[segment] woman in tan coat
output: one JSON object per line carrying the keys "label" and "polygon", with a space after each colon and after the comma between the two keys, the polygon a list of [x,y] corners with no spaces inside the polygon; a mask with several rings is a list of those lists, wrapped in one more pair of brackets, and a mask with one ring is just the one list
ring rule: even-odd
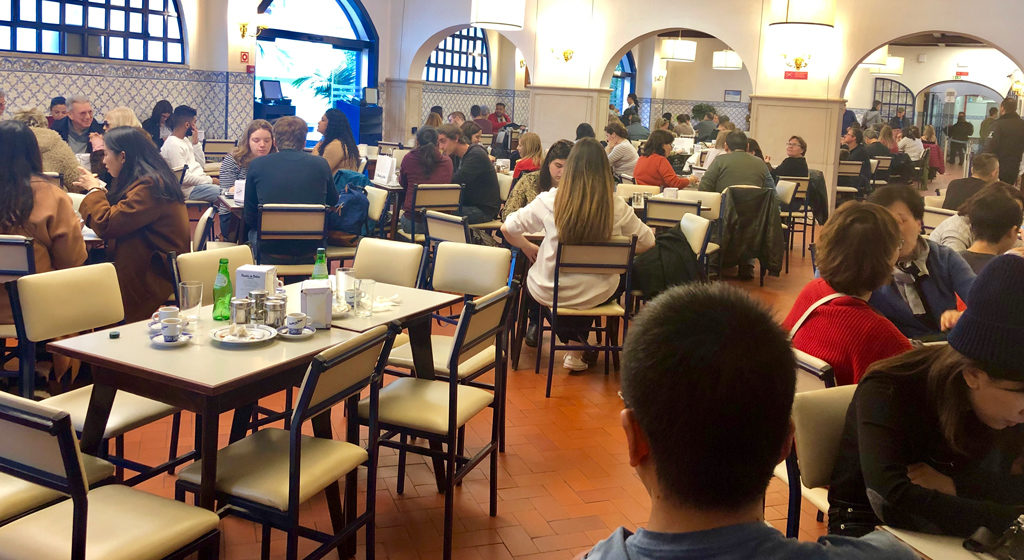
{"label": "woman in tan coat", "polygon": [[347,117],[339,109],[328,109],[318,124],[317,130],[323,135],[321,141],[317,143],[313,150],[313,153],[325,158],[331,167],[332,176],[342,169],[356,171],[359,165],[359,153]]}
{"label": "woman in tan coat", "polygon": [[89,191],[79,207],[84,222],[106,241],[108,254],[116,268],[127,322],[138,321],[148,317],[171,296],[173,288],[167,257],[170,252],[184,253],[189,251],[189,224],[182,191],[169,168],[148,135],[143,130],[131,127],[117,127],[105,133],[104,164],[114,179],[108,191],[93,174],[83,172],[81,186]]}
{"label": "woman in tan coat", "polygon": [[42,161],[42,171],[47,172],[55,172],[61,174],[63,179],[63,187],[74,192],[78,192],[78,188],[72,185],[79,179],[79,162],[72,150],[57,132],[49,129],[46,117],[37,109],[15,111],[13,118],[27,125],[35,136]]}

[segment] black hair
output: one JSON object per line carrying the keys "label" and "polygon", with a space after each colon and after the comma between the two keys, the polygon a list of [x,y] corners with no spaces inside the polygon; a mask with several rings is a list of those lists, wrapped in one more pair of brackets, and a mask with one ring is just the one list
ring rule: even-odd
{"label": "black hair", "polygon": [[174,108],[168,100],[159,100],[155,105],[152,111],[151,116],[152,119],[156,119],[158,122],[163,113],[173,114]]}
{"label": "black hair", "polygon": [[745,151],[748,145],[748,139],[745,133],[739,130],[732,130],[726,137],[726,144],[730,151]]}
{"label": "black hair", "polygon": [[583,138],[596,138],[595,132],[592,126],[588,123],[580,123],[576,129],[576,139],[577,141]]}
{"label": "black hair", "polygon": [[495,108],[499,106],[506,108],[507,107],[505,103],[501,102],[497,102],[496,104],[495,102]]}
{"label": "black hair", "polygon": [[554,160],[563,159],[567,159],[574,145],[572,141],[563,139],[557,141],[550,146],[540,168],[537,187],[540,192],[546,192],[553,186],[549,166]]}
{"label": "black hair", "polygon": [[325,115],[327,119],[327,127],[322,137],[319,148],[319,155],[322,155],[327,145],[335,140],[339,140],[343,144],[347,158],[358,158],[359,151],[348,120],[344,113],[337,109],[331,108],[326,111]]}
{"label": "black hair", "polygon": [[973,197],[967,215],[970,220],[971,230],[976,238],[989,243],[996,243],[1002,240],[1013,226],[1020,226],[1024,218],[1021,207],[1015,199],[1010,197],[1003,188],[986,188]]}
{"label": "black hair", "polygon": [[31,186],[33,176],[39,175],[43,172],[40,152],[35,134],[21,121],[7,120],[0,122],[0,229],[7,231],[25,224],[33,208],[34,196]]}
{"label": "black hair", "polygon": [[666,120],[671,122],[672,118],[672,114],[670,112],[666,112],[662,114],[662,118]]}
{"label": "black hair", "polygon": [[857,127],[850,126],[849,132],[854,138],[858,146],[864,144],[864,135],[863,130]]}
{"label": "black hair", "polygon": [[472,144],[472,137],[478,133],[482,132],[481,127],[472,121],[466,121],[461,125],[460,129],[463,139],[465,139],[459,143]]}
{"label": "black hair", "polygon": [[887,208],[897,202],[903,202],[916,220],[922,220],[924,212],[924,204],[923,199],[914,188],[908,185],[887,185],[876,190],[869,196],[868,201]]}
{"label": "black hair", "polygon": [[481,116],[481,109],[479,105],[472,105],[470,109],[470,114],[473,119],[477,118]]}
{"label": "black hair", "polygon": [[58,96],[53,98],[52,97],[49,108],[51,109],[57,105],[67,105],[66,98],[62,96]]}
{"label": "black hair", "polygon": [[623,353],[621,380],[624,405],[632,410],[649,444],[660,489],[674,502],[706,510],[735,510],[761,499],[787,442],[795,383],[795,363],[789,342],[769,311],[740,290],[721,282],[674,287],[651,301],[637,317],[627,336]]}
{"label": "black hair", "polygon": [[988,112],[989,116],[993,116],[997,114],[998,112],[998,108],[996,107],[991,107]]}
{"label": "black hair", "polygon": [[171,129],[177,128],[181,123],[197,116],[197,110],[187,105],[180,105],[174,108],[171,116],[166,123],[166,126]]}
{"label": "black hair", "polygon": [[874,100],[872,104],[872,110],[879,110],[882,104],[883,103],[879,100]]}
{"label": "black hair", "polygon": [[425,175],[429,176],[433,171],[441,160],[441,154],[438,147],[438,133],[437,129],[430,127],[421,127],[416,134],[416,148],[423,166],[423,170]]}
{"label": "black hair", "polygon": [[125,194],[130,186],[143,179],[152,180],[154,193],[157,198],[184,203],[184,197],[180,185],[148,133],[133,127],[123,126],[108,130],[104,135],[105,149],[115,154],[125,153],[125,161],[107,194],[108,200],[113,204],[120,200]]}
{"label": "black hair", "polygon": [[759,158],[763,159],[763,152],[758,142],[754,138],[749,138],[746,151],[751,154]]}
{"label": "black hair", "polygon": [[442,107],[440,105],[436,105],[431,107],[430,112],[434,112],[443,117],[444,112],[443,111]]}
{"label": "black hair", "polygon": [[635,93],[629,93],[627,96],[627,100],[631,99],[634,103],[634,106],[639,107],[639,103],[638,98]]}

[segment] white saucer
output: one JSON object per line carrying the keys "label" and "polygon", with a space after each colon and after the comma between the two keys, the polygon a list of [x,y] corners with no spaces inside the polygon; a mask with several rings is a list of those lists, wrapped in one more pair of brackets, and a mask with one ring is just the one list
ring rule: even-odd
{"label": "white saucer", "polygon": [[332,319],[336,319],[342,317],[351,311],[351,307],[347,303],[334,301],[332,307]]}
{"label": "white saucer", "polygon": [[151,343],[159,347],[176,347],[185,345],[191,342],[192,338],[192,335],[188,333],[181,333],[176,341],[170,342],[166,342],[162,334],[159,334],[150,336]]}
{"label": "white saucer", "polygon": [[316,329],[306,326],[308,327],[304,327],[303,332],[299,334],[290,334],[287,327],[281,327],[277,329],[277,335],[285,339],[296,340],[307,339],[316,333]]}

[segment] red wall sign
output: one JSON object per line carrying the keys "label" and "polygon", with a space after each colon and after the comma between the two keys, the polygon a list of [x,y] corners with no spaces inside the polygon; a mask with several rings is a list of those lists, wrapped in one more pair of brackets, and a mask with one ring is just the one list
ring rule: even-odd
{"label": "red wall sign", "polygon": [[955,75],[958,77],[967,77],[969,74],[969,72],[967,71],[956,71]]}
{"label": "red wall sign", "polygon": [[255,65],[247,65],[246,70],[247,74],[254,74],[256,69]]}
{"label": "red wall sign", "polygon": [[242,51],[240,54],[240,62],[243,63],[248,63],[250,59],[250,53],[247,51]]}
{"label": "red wall sign", "polygon": [[795,71],[786,71],[784,75],[784,79],[791,80],[808,80],[808,73],[805,71],[801,72]]}

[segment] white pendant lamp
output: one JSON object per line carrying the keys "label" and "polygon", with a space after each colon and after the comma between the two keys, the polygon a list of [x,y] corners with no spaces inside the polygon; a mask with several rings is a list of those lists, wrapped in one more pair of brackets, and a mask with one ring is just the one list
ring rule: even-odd
{"label": "white pendant lamp", "polygon": [[662,51],[661,58],[668,61],[687,62],[691,62],[695,61],[697,41],[678,38],[666,39],[662,42]]}
{"label": "white pendant lamp", "polygon": [[470,24],[476,27],[499,30],[522,30],[524,26],[525,14],[525,0],[472,0]]}
{"label": "white pendant lamp", "polygon": [[886,45],[874,51],[859,64],[864,67],[881,68],[885,68],[888,55],[888,46]]}
{"label": "white pendant lamp", "polygon": [[888,56],[885,67],[879,68],[871,68],[870,72],[877,75],[900,76],[903,74],[904,66],[904,57]]}
{"label": "white pendant lamp", "polygon": [[713,52],[712,68],[715,70],[740,70],[742,67],[742,61],[737,53],[729,48],[725,50],[717,51]]}

